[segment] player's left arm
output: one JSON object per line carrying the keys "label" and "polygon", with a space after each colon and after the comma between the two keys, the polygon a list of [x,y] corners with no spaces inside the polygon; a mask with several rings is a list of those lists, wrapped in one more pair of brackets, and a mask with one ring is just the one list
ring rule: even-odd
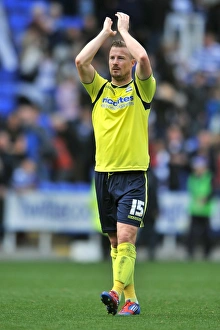
{"label": "player's left arm", "polygon": [[136,73],[135,78],[136,84],[138,88],[138,90],[143,101],[148,102],[146,103],[151,103],[152,100],[155,94],[156,88],[156,81],[152,74],[148,79],[143,80],[139,79],[139,78]]}
{"label": "player's left arm", "polygon": [[127,47],[132,56],[136,61],[137,62],[136,67],[136,74],[140,80],[144,80],[149,78],[152,74],[152,70],[149,58],[147,53],[143,46],[134,38],[130,35],[129,30],[129,25],[130,17],[126,14],[117,11],[116,15],[118,18],[118,22],[117,24],[118,30],[126,44]]}

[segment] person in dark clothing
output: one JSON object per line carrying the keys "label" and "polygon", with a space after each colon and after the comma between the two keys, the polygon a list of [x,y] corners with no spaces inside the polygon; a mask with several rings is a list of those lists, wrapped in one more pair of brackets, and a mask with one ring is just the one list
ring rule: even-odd
{"label": "person in dark clothing", "polygon": [[11,144],[10,143],[10,137],[7,131],[2,129],[1,131],[0,129],[0,240],[3,236],[3,232],[4,232],[3,226],[4,208],[4,201],[6,192],[11,178],[13,167],[13,157],[10,151]]}
{"label": "person in dark clothing", "polygon": [[150,168],[148,172],[148,187],[149,191],[148,196],[148,200],[147,209],[145,214],[144,221],[145,226],[142,228],[140,228],[138,237],[137,242],[137,246],[147,248],[150,261],[155,259],[155,250],[157,245],[158,239],[158,235],[155,228],[155,224],[157,216],[159,212],[158,198],[157,191],[157,179],[152,169]]}

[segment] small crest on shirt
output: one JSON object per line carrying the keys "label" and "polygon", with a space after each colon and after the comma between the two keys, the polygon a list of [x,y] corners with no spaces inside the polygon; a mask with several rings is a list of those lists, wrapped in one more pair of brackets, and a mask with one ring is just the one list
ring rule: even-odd
{"label": "small crest on shirt", "polygon": [[129,85],[128,87],[127,85],[126,92],[128,92],[132,91],[132,87]]}

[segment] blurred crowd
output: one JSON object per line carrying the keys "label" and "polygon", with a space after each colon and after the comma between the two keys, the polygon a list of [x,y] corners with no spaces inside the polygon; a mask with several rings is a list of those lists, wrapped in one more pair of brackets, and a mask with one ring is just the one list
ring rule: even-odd
{"label": "blurred crowd", "polygon": [[[116,29],[115,11],[123,11],[131,16],[130,32],[146,49],[150,58],[157,84],[157,90],[152,105],[149,126],[149,142],[151,161],[149,175],[149,196],[146,230],[139,236],[139,246],[145,245],[148,236],[149,254],[153,260],[158,238],[155,231],[155,221],[159,211],[157,196],[157,189],[173,191],[188,191],[192,196],[192,205],[189,213],[192,219],[187,242],[189,257],[194,254],[195,235],[200,231],[204,237],[204,257],[210,253],[211,245],[209,235],[210,201],[213,196],[220,196],[220,0],[42,0],[1,0],[0,5],[0,76],[3,69],[15,82],[9,86],[2,81],[0,90],[13,89],[15,98],[14,106],[7,112],[3,111],[3,100],[0,101],[0,233],[3,217],[4,199],[7,189],[22,191],[29,189],[41,189],[46,183],[70,185],[78,183],[91,184],[93,179],[94,157],[95,146],[91,118],[91,102],[79,81],[74,62],[75,56],[87,42],[99,33],[106,15],[112,18]],[[104,77],[109,78],[108,61],[108,51],[112,40],[107,40],[96,56],[94,66]],[[10,14],[17,12],[17,28],[12,29]]]}
{"label": "blurred crowd", "polygon": [[[157,90],[152,106],[149,129],[150,141],[151,166],[157,179],[160,188],[179,191],[186,189],[186,180],[191,171],[191,166],[194,156],[204,157],[213,176],[215,193],[220,194],[220,19],[220,1],[214,0],[83,0],[67,1],[62,0],[48,1],[29,1],[32,5],[28,24],[23,32],[16,36],[13,41],[17,53],[18,65],[16,72],[18,78],[16,106],[7,116],[0,115],[0,188],[1,196],[8,187],[19,189],[27,187],[38,187],[43,181],[60,182],[91,182],[94,162],[94,140],[91,122],[91,104],[77,77],[74,59],[79,50],[100,31],[105,17],[110,16],[115,23],[115,11],[123,11],[131,16],[131,32],[145,47],[150,57],[157,84]],[[107,59],[109,47],[112,40],[108,40],[96,56],[94,66],[104,77],[109,78]]]}

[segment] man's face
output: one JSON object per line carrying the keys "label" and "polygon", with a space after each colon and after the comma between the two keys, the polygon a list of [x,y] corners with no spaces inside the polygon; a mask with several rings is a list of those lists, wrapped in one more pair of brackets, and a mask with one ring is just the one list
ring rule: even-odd
{"label": "man's face", "polygon": [[131,79],[131,75],[132,67],[134,64],[134,59],[132,59],[130,54],[127,48],[125,47],[113,47],[110,49],[109,58],[109,67],[110,73],[112,77],[113,82],[115,81],[117,82],[129,80]]}

